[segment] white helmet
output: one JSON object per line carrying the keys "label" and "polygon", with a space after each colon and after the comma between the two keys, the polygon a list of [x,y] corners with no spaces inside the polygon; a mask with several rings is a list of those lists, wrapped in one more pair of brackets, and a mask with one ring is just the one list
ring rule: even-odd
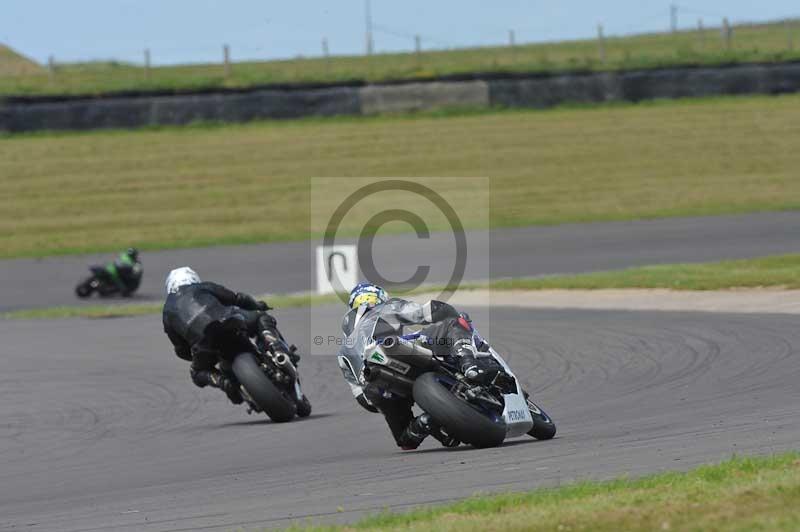
{"label": "white helmet", "polygon": [[180,267],[182,268],[173,269],[167,276],[165,285],[167,294],[176,293],[180,287],[201,282],[199,275],[195,271],[188,267]]}

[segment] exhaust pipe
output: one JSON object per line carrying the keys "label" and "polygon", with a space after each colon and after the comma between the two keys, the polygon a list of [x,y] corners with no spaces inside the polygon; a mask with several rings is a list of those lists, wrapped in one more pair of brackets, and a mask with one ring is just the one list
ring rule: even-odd
{"label": "exhaust pipe", "polygon": [[273,360],[280,370],[284,372],[291,377],[292,381],[297,378],[297,374],[296,370],[289,357],[285,353],[279,352],[274,355]]}
{"label": "exhaust pipe", "polygon": [[408,392],[413,389],[414,381],[409,378],[379,366],[373,365],[369,365],[363,368],[364,379],[369,383],[381,384],[389,388],[395,387],[403,391]]}
{"label": "exhaust pipe", "polygon": [[434,359],[432,351],[415,343],[400,338],[396,336],[388,336],[383,341],[383,347],[387,354],[393,357],[419,368],[426,369],[430,369],[436,366],[436,360]]}

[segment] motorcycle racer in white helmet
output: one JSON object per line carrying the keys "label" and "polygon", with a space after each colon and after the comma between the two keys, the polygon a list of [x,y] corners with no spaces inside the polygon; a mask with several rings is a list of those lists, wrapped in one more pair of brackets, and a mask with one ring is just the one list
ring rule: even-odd
{"label": "motorcycle racer in white helmet", "polygon": [[240,352],[255,349],[249,338],[257,335],[276,349],[284,352],[296,364],[299,359],[292,346],[288,346],[278,330],[275,318],[267,313],[269,306],[247,294],[233,291],[213,282],[203,282],[195,271],[189,267],[181,267],[171,271],[166,278],[165,287],[167,295],[162,314],[164,330],[173,345],[175,354],[180,358],[191,362],[190,375],[193,382],[200,387],[211,386],[223,390],[234,404],[241,404],[243,400],[236,377],[220,363],[220,354],[226,350]]}

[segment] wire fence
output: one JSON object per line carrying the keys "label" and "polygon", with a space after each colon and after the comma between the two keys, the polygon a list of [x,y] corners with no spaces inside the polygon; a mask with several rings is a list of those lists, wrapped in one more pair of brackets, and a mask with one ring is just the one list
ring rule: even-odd
{"label": "wire fence", "polygon": [[[282,60],[266,60],[266,46],[221,43],[217,46],[168,51],[148,48],[116,54],[118,59],[80,63],[63,63],[53,54],[42,67],[31,63],[30,68],[3,68],[10,62],[0,54],[0,94],[97,93],[127,90],[180,89],[247,86],[274,83],[329,82],[358,79],[374,80],[425,77],[481,71],[515,71],[544,72],[585,69],[590,70],[655,67],[676,64],[713,64],[736,62],[800,59],[800,19],[760,24],[733,24],[723,15],[674,4],[669,9],[646,14],[634,24],[609,28],[601,23],[596,26],[595,38],[554,42],[540,42],[551,28],[535,27],[490,28],[499,37],[494,45],[476,47],[450,42],[437,36],[415,32],[368,20],[366,53],[362,55],[335,55],[335,48],[327,37],[320,37],[319,53]],[[201,55],[210,59],[201,63],[155,66],[160,54],[174,56]],[[397,51],[377,53],[376,43],[383,43]],[[668,31],[662,31],[666,15],[670,23]],[[642,28],[652,28],[652,32],[641,33]]]}

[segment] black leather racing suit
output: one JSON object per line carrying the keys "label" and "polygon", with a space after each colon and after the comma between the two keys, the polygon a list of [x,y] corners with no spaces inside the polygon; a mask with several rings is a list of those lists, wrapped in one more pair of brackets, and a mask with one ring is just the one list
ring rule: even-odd
{"label": "black leather racing suit", "polygon": [[235,378],[222,363],[222,372],[216,369],[217,363],[245,351],[253,351],[254,347],[248,338],[260,334],[266,337],[270,334],[275,338],[281,338],[274,318],[266,313],[267,305],[246,294],[234,292],[216,283],[204,282],[184,286],[168,296],[165,302],[162,315],[164,330],[174,347],[175,354],[180,358],[191,362],[190,374],[193,382],[200,387],[211,385],[223,389],[234,403],[241,403]]}

